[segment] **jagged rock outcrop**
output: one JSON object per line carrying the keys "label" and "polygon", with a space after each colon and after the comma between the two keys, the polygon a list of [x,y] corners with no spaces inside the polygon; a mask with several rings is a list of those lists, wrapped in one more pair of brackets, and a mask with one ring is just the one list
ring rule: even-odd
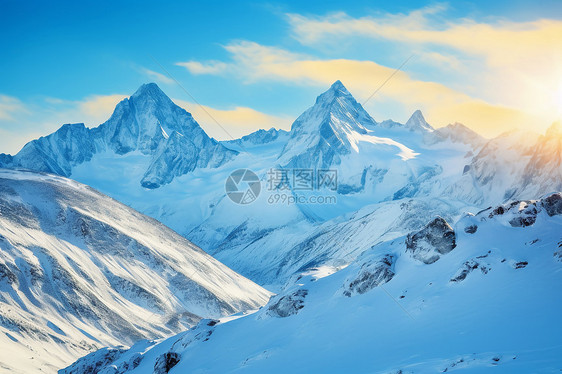
{"label": "jagged rock outcrop", "polygon": [[474,259],[466,261],[463,265],[450,280],[450,282],[457,283],[464,281],[470,273],[471,273],[475,270],[480,269],[483,274],[487,274],[490,270],[489,266],[487,266]]}
{"label": "jagged rock outcrop", "polygon": [[178,353],[174,352],[167,352],[157,358],[154,368],[154,374],[167,374],[175,366],[179,363],[180,357]]}
{"label": "jagged rock outcrop", "polygon": [[506,221],[513,227],[525,227],[533,225],[536,221],[539,214],[544,211],[550,217],[562,214],[562,193],[555,193],[538,200],[532,200],[516,201],[506,204],[500,205],[494,208],[489,208],[480,214],[490,211],[487,215],[488,219],[497,218]]}
{"label": "jagged rock outcrop", "polygon": [[361,268],[356,277],[347,280],[344,286],[344,295],[350,297],[356,294],[363,294],[378,286],[391,280],[395,276],[394,267],[396,259],[396,255],[388,254],[376,260],[367,262],[362,265]]}
{"label": "jagged rock outcrop", "polygon": [[[125,348],[117,348],[110,347],[106,348],[103,348],[89,354],[79,360],[68,367],[59,371],[59,374],[97,374],[124,354],[128,350]],[[117,370],[115,373],[119,373]]]}
{"label": "jagged rock outcrop", "polygon": [[441,256],[450,252],[456,247],[456,234],[450,225],[442,217],[437,217],[419,232],[408,234],[406,241],[406,251],[410,252],[414,258],[428,264],[436,262]]}
{"label": "jagged rock outcrop", "polygon": [[271,300],[269,306],[267,307],[269,315],[284,318],[293,315],[297,314],[304,306],[304,301],[309,292],[305,289],[299,289],[295,291],[288,294],[276,297]]}

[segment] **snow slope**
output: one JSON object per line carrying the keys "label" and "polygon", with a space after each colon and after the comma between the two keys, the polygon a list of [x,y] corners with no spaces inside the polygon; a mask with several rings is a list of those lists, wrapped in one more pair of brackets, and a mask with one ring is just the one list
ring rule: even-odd
{"label": "snow slope", "polygon": [[518,201],[463,217],[452,228],[443,218],[435,218],[421,230],[375,245],[346,268],[320,267],[300,275],[258,312],[241,318],[221,321],[204,320],[197,327],[164,340],[139,342],[130,349],[105,349],[85,357],[66,369],[61,374],[82,373],[92,367],[98,367],[100,374],[199,373],[343,373],[424,373],[447,372],[480,373],[556,373],[562,366],[562,325],[559,314],[562,301],[559,297],[562,283],[562,194],[555,194],[537,201]]}
{"label": "snow slope", "polygon": [[86,186],[63,177],[46,174],[0,169],[0,345],[0,372],[30,373],[35,372],[53,372],[89,352],[105,345],[130,344],[140,339],[168,336],[194,325],[202,318],[215,318],[256,308],[266,303],[270,293],[218,262],[187,240],[158,222]]}
{"label": "snow slope", "polygon": [[260,228],[258,232],[251,231],[255,224],[247,224],[233,230],[225,240],[214,243],[210,253],[221,261],[227,262],[241,274],[256,281],[272,291],[276,291],[295,274],[319,266],[330,266],[339,267],[346,266],[352,262],[363,252],[369,249],[373,244],[399,237],[424,226],[428,220],[437,215],[441,215],[450,220],[458,218],[462,210],[466,205],[436,198],[417,198],[396,200],[368,205],[357,211],[319,224],[308,224],[298,221],[279,228],[271,229]]}

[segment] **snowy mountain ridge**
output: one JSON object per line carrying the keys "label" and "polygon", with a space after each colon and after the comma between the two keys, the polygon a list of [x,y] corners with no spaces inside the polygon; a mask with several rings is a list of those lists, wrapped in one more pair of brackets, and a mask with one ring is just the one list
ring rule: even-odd
{"label": "snowy mountain ridge", "polygon": [[164,337],[195,325],[203,318],[215,318],[257,308],[267,302],[270,293],[217,261],[190,242],[158,222],[80,183],[54,175],[0,169],[0,345],[0,370],[21,373],[40,371],[52,372],[95,349],[108,345],[131,344],[140,339]]}
{"label": "snowy mountain ridge", "polygon": [[[29,143],[12,161],[11,166],[23,164],[30,168],[57,170],[63,175],[70,169],[72,178],[92,186],[150,216],[154,217],[194,242],[234,269],[262,284],[269,284],[281,273],[281,282],[294,271],[327,255],[330,261],[349,261],[364,248],[359,246],[341,256],[327,245],[335,241],[322,234],[324,228],[340,227],[341,221],[361,210],[369,217],[376,211],[390,210],[394,220],[400,206],[427,207],[420,217],[435,213],[453,219],[466,210],[477,211],[493,204],[511,199],[530,199],[554,191],[562,190],[560,166],[556,156],[560,150],[560,138],[554,130],[547,136],[535,137],[515,132],[487,140],[460,123],[433,130],[420,111],[415,111],[405,125],[392,121],[376,122],[353,97],[341,82],[337,81],[312,104],[294,123],[289,133],[275,130],[261,130],[237,140],[217,142],[207,137],[189,114],[176,106],[153,84],[143,86],[130,98],[119,104],[111,118],[96,129],[88,130],[82,125],[65,125],[53,135]],[[289,191],[269,190],[267,178],[272,168],[331,169],[338,173],[336,190]],[[251,168],[262,180],[261,195],[249,206],[238,206],[225,196],[224,182],[233,170]],[[285,198],[322,195],[335,198],[334,204],[270,204],[271,196],[283,194]],[[302,255],[297,251],[312,232],[319,235],[316,240],[319,250]],[[420,220],[408,220],[408,225],[387,228],[396,233],[419,228]],[[96,133],[100,141],[89,142],[83,133]],[[283,233],[289,245],[280,246],[278,238]],[[10,156],[3,155],[0,159],[10,164]],[[300,228],[310,230],[303,235]],[[387,238],[389,233],[379,232]]]}

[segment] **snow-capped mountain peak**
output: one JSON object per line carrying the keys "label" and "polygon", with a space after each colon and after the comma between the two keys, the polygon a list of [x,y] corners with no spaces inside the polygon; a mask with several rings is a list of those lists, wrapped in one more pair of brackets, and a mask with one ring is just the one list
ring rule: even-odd
{"label": "snow-capped mountain peak", "polygon": [[343,84],[340,80],[338,80],[332,84],[329,89],[317,97],[316,104],[325,103],[330,103],[337,99],[341,97],[346,97],[355,100],[351,94]]}
{"label": "snow-capped mountain peak", "polygon": [[122,154],[137,150],[145,154],[152,154],[166,139],[165,134],[171,134],[174,130],[185,135],[192,135],[199,138],[208,137],[189,113],[172,102],[155,83],[143,84],[130,98],[125,99],[118,104],[109,120],[95,129],[95,133],[100,138],[97,142],[102,142],[117,153]]}
{"label": "snow-capped mountain peak", "polygon": [[132,98],[147,97],[151,97],[156,100],[171,101],[163,91],[159,87],[155,82],[148,83],[142,84],[132,96]]}
{"label": "snow-capped mountain peak", "polygon": [[341,156],[350,153],[356,148],[355,144],[361,136],[367,134],[368,128],[374,126],[376,122],[355,99],[340,81],[336,81],[328,90],[317,97],[315,104],[298,117],[291,127],[290,137],[281,154],[280,163],[284,165],[303,166],[309,167],[309,161],[313,159],[320,162],[321,168],[334,164],[338,164]]}
{"label": "snow-capped mountain peak", "polygon": [[411,116],[405,124],[405,126],[411,130],[412,131],[425,131],[430,132],[434,131],[434,129],[425,119],[421,111],[422,110],[416,110]]}
{"label": "snow-capped mountain peak", "polygon": [[14,157],[6,155],[0,158],[0,167],[21,167],[36,171],[48,172],[71,177],[76,166],[92,161],[97,154],[113,154],[117,158],[137,151],[150,160],[145,163],[151,166],[139,181],[144,188],[157,188],[172,181],[176,177],[192,171],[197,168],[217,167],[231,160],[238,152],[229,149],[208,136],[195,120],[190,113],[178,106],[153,82],[141,86],[132,96],[121,101],[107,121],[95,128],[89,129],[82,124],[64,125],[54,133],[30,142]]}
{"label": "snow-capped mountain peak", "polygon": [[482,136],[469,128],[463,124],[457,122],[437,129],[432,133],[433,137],[431,140],[428,140],[429,144],[434,143],[441,141],[449,140],[453,142],[460,143],[471,145],[474,149],[478,149],[486,143],[486,139]]}

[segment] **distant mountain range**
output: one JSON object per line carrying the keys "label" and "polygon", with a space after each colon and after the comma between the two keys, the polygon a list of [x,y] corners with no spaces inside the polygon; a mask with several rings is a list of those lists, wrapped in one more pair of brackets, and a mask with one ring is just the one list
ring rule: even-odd
{"label": "distant mountain range", "polygon": [[[376,122],[353,97],[341,82],[337,81],[324,93],[317,98],[316,103],[296,120],[288,134],[282,130],[260,130],[237,140],[219,142],[209,137],[190,114],[175,104],[153,83],[143,85],[131,97],[120,102],[109,120],[95,128],[90,129],[81,124],[66,124],[54,133],[30,142],[15,156],[0,154],[0,166],[10,168],[23,168],[71,177],[76,167],[89,162],[99,154],[113,154],[117,157],[137,153],[148,157],[147,166],[139,183],[147,189],[154,189],[170,183],[177,177],[201,168],[214,169],[227,164],[245,150],[239,146],[246,143],[251,146],[276,142],[282,143],[282,148],[272,166],[318,168],[341,167],[344,180],[390,171],[377,168],[373,165],[382,159],[387,162],[397,155],[407,164],[419,154],[424,158],[423,150],[439,143],[467,145],[473,156],[467,156],[462,170],[471,179],[472,189],[460,197],[470,202],[481,202],[487,198],[482,196],[481,189],[492,189],[504,199],[519,197],[527,192],[534,195],[562,188],[559,173],[543,181],[545,173],[538,171],[536,167],[550,169],[557,166],[555,155],[560,153],[560,124],[553,125],[544,137],[517,132],[507,133],[488,141],[459,123],[436,130],[428,123],[418,109],[404,125],[390,120]],[[499,171],[505,161],[518,167],[510,180],[492,181],[491,175]],[[361,192],[365,185],[356,183],[340,191]],[[520,149],[508,160],[498,159],[511,149]],[[424,162],[429,169],[440,162],[440,156]],[[497,164],[492,169],[479,167],[480,163],[493,164],[495,159]],[[530,158],[527,149],[534,153]],[[466,178],[459,177],[465,185]],[[436,172],[438,180],[442,173]]]}
{"label": "distant mountain range", "polygon": [[[240,139],[219,142],[207,136],[190,114],[176,105],[154,83],[141,86],[134,95],[118,104],[110,119],[96,128],[88,129],[81,124],[65,125],[55,133],[30,142],[16,156],[0,155],[0,162],[3,167],[49,172],[72,178],[89,185],[159,220],[215,255],[228,265],[263,284],[277,282],[280,263],[285,267],[296,260],[294,253],[305,239],[299,227],[310,225],[308,233],[339,225],[342,216],[360,210],[374,212],[385,206],[424,206],[427,214],[439,214],[453,219],[467,210],[476,210],[511,199],[532,199],[553,191],[562,190],[562,174],[559,168],[562,136],[556,123],[544,137],[513,131],[488,140],[459,123],[436,129],[429,125],[420,111],[415,111],[405,125],[389,120],[378,122],[359,104],[341,82],[337,81],[307,110],[295,121],[289,132],[274,129],[257,131]],[[293,204],[289,206],[270,205],[266,199],[277,191],[266,191],[267,173],[272,168],[332,169],[337,171],[337,191],[289,191],[290,196],[328,194],[337,197],[335,204]],[[240,168],[251,168],[263,179],[262,195],[250,207],[239,207],[225,198],[224,183],[230,172]],[[283,231],[287,241],[282,249],[274,238]],[[299,254],[299,266],[306,266],[305,258],[327,255],[308,253],[304,258]],[[420,221],[407,220],[410,224],[405,229],[419,228]],[[271,251],[276,254],[274,260],[261,258]],[[265,249],[257,253],[251,247],[258,245]],[[351,253],[360,253],[363,247],[359,247]],[[260,261],[249,259],[257,255]]]}
{"label": "distant mountain range", "polygon": [[[526,369],[543,359],[549,365],[555,361],[549,349],[520,340],[525,317],[542,318],[527,305],[552,306],[546,294],[530,287],[536,281],[545,289],[558,283],[560,218],[562,209],[562,128],[554,123],[544,135],[513,131],[488,140],[458,122],[435,130],[418,110],[403,124],[390,120],[376,121],[338,80],[294,122],[290,130],[260,130],[236,140],[217,141],[209,137],[188,112],[174,104],[154,83],[141,86],[133,96],[120,102],[108,121],[91,130],[82,124],[66,124],[54,133],[27,143],[17,155],[0,154],[0,305],[0,342],[9,349],[9,359],[0,358],[4,370],[17,369],[19,360],[34,355],[33,367],[62,364],[103,345],[131,344],[137,339],[162,337],[198,325],[186,332],[162,342],[141,341],[132,348],[104,348],[77,362],[62,373],[166,373],[175,365],[186,370],[275,372],[274,368],[292,368],[294,372],[337,371],[330,359],[355,357],[358,372],[372,366],[373,343],[383,373],[430,372],[498,365],[521,357]],[[225,184],[232,172],[250,168],[260,179],[261,191],[250,205],[237,204],[226,195]],[[441,357],[442,339],[460,341],[463,335],[480,344],[493,328],[512,339],[514,349],[501,349],[500,339],[478,350],[469,341],[456,344]],[[560,329],[552,312],[543,314],[553,333],[542,333],[549,345]],[[261,286],[278,293],[254,316],[223,324],[265,304],[271,294]],[[294,172],[304,171],[311,188],[298,188]],[[505,326],[501,317],[517,308],[519,300],[525,304]],[[319,173],[332,172],[332,185],[320,185]],[[287,184],[269,180],[281,170],[287,174]],[[424,349],[423,358],[415,358],[420,344],[409,342],[411,331]],[[543,327],[535,320],[529,325],[538,340]],[[407,353],[399,359],[391,348],[399,346]],[[233,352],[232,345],[246,339],[244,348]],[[509,288],[515,284],[524,296]],[[528,353],[540,350],[536,358]],[[495,317],[482,321],[491,312]]]}

